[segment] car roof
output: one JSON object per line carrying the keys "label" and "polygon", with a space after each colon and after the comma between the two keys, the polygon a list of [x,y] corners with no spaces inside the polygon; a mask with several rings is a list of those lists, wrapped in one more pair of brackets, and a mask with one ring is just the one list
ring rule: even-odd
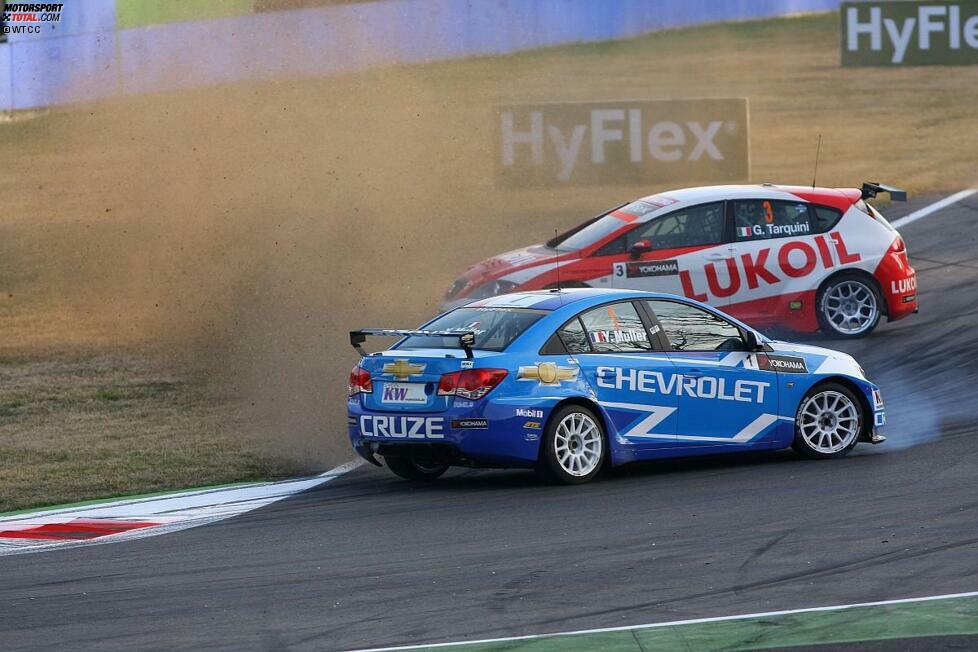
{"label": "car roof", "polygon": [[572,304],[578,309],[583,309],[589,306],[616,300],[624,300],[632,298],[670,298],[690,301],[685,298],[670,294],[621,289],[581,288],[564,288],[559,290],[555,289],[511,293],[474,301],[461,307],[478,308],[496,307],[501,308],[527,308],[553,311]]}
{"label": "car roof", "polygon": [[687,205],[699,204],[704,202],[734,199],[781,199],[791,201],[802,200],[818,204],[824,204],[844,211],[860,198],[860,191],[856,189],[843,189],[816,187],[765,184],[704,186],[670,190],[640,198],[641,201],[660,207],[659,209],[648,214],[638,221],[644,221],[658,215],[660,211],[665,212]]}

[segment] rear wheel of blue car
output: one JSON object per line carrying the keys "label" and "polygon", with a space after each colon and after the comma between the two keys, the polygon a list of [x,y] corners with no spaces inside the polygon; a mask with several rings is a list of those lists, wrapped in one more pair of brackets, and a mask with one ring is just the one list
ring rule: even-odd
{"label": "rear wheel of blue car", "polygon": [[796,415],[796,434],[792,447],[802,455],[814,459],[824,459],[841,457],[849,453],[856,444],[865,422],[864,410],[861,402],[849,388],[837,383],[823,383],[810,390],[801,402]]}
{"label": "rear wheel of blue car", "polygon": [[411,480],[422,481],[431,481],[436,479],[446,472],[450,465],[407,457],[386,457],[385,461],[388,467],[392,472],[400,477]]}
{"label": "rear wheel of blue car", "polygon": [[566,484],[580,484],[592,479],[599,473],[606,454],[606,441],[600,419],[588,409],[577,405],[568,405],[557,410],[551,417],[545,430],[541,455],[540,466],[551,478]]}

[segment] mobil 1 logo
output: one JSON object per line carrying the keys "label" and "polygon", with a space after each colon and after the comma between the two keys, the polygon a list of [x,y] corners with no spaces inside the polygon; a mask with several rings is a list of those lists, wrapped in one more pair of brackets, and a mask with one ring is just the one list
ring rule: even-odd
{"label": "mobil 1 logo", "polygon": [[844,66],[934,65],[965,65],[978,63],[978,0],[935,1],[897,0],[843,2],[841,9],[841,61]]}
{"label": "mobil 1 logo", "polygon": [[749,179],[749,132],[747,99],[733,99],[603,102],[573,102],[502,106],[497,109],[497,183],[510,187],[624,184],[641,184],[679,182],[737,182]]}

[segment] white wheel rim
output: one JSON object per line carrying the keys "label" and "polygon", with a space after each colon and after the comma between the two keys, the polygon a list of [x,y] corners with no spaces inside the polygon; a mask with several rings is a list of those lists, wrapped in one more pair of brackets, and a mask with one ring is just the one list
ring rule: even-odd
{"label": "white wheel rim", "polygon": [[558,424],[555,432],[554,449],[557,460],[562,469],[572,476],[579,477],[587,476],[597,467],[601,460],[603,452],[603,439],[597,424],[588,416],[582,413],[575,412],[564,417]]}
{"label": "white wheel rim", "polygon": [[817,452],[829,454],[838,452],[847,448],[857,436],[861,425],[859,411],[857,407],[849,397],[836,391],[824,391],[815,394],[807,399],[799,410],[798,425],[800,433],[808,445]]}
{"label": "white wheel rim", "polygon": [[871,288],[860,282],[849,280],[832,286],[823,294],[821,309],[824,316],[834,329],[841,333],[850,334],[859,334],[866,331],[877,321],[879,314],[879,309],[876,297]]}

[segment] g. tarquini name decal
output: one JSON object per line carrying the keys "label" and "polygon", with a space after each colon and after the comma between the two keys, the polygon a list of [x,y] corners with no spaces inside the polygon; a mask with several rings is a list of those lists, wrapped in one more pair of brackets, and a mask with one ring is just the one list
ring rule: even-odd
{"label": "g. tarquini name decal", "polygon": [[788,373],[808,373],[807,365],[804,358],[792,356],[765,354],[758,354],[757,358],[758,368],[762,370],[783,372]]}

